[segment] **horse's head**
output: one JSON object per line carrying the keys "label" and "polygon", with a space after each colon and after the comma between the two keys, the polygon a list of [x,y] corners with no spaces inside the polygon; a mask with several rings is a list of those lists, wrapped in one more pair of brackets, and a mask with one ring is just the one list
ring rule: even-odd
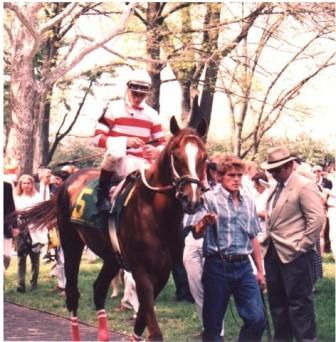
{"label": "horse's head", "polygon": [[196,129],[188,128],[180,129],[176,121],[175,117],[172,117],[170,123],[170,129],[173,135],[167,146],[168,156],[170,160],[171,176],[176,189],[176,197],[180,202],[184,211],[189,214],[194,214],[199,208],[202,202],[202,195],[204,188],[204,182],[207,156],[204,141],[200,138],[206,133],[206,123],[202,120]]}

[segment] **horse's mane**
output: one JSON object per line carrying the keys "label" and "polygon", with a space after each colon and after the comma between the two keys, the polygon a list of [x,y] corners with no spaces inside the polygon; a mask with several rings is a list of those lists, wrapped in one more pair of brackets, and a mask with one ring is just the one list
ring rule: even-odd
{"label": "horse's mane", "polygon": [[171,168],[166,166],[171,164],[170,163],[171,154],[175,147],[180,145],[184,139],[192,137],[198,141],[199,145],[203,146],[204,142],[195,129],[190,127],[185,127],[187,128],[180,129],[176,135],[172,135],[169,139],[166,145],[160,154],[158,158],[154,164],[151,168],[149,172],[151,175],[159,170],[161,173],[160,177],[163,182],[162,184],[167,184],[167,180],[172,178],[171,172]]}
{"label": "horse's mane", "polygon": [[170,157],[171,153],[171,152],[175,147],[176,145],[180,145],[182,140],[186,137],[190,137],[191,136],[200,142],[201,145],[203,145],[203,142],[201,138],[198,134],[196,130],[190,127],[186,127],[186,128],[180,130],[176,135],[172,135],[168,141],[165,147],[159,157],[157,161],[158,165],[166,165],[167,160],[165,159]]}

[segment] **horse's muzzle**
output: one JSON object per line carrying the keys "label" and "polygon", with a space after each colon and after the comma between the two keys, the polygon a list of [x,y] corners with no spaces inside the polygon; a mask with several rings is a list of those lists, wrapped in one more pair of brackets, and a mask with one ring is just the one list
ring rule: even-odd
{"label": "horse's muzzle", "polygon": [[201,197],[199,201],[190,201],[186,196],[182,198],[180,198],[180,202],[182,206],[183,211],[187,214],[193,215],[194,214],[198,211],[202,203]]}

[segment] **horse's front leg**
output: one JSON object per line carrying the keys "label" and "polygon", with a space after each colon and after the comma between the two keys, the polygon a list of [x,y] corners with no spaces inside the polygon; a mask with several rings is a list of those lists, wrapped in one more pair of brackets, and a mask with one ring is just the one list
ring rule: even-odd
{"label": "horse's front leg", "polygon": [[148,340],[155,341],[162,341],[163,337],[157,321],[154,307],[155,305],[155,299],[165,285],[169,277],[169,272],[164,272],[154,277],[153,275],[150,276],[143,271],[134,275],[140,305],[134,327],[133,340],[136,341],[141,340],[141,337],[147,325],[148,333]]}
{"label": "horse's front leg", "polygon": [[84,246],[74,227],[65,220],[59,220],[58,225],[63,229],[60,233],[61,243],[64,255],[64,267],[66,279],[65,294],[66,292],[66,305],[70,313],[72,341],[80,341],[77,313],[80,294],[78,290],[78,276],[81,257]]}
{"label": "horse's front leg", "polygon": [[109,341],[110,335],[108,328],[108,324],[107,315],[105,309],[105,301],[110,284],[112,280],[120,269],[116,261],[112,263],[110,259],[108,261],[104,260],[103,266],[93,286],[94,290],[94,301],[97,313],[98,325],[98,341]]}

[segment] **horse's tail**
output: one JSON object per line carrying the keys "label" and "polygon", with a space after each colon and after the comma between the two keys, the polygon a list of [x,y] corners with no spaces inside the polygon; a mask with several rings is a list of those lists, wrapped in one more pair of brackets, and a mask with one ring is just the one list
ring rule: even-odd
{"label": "horse's tail", "polygon": [[45,227],[49,229],[56,225],[57,215],[57,193],[52,199],[42,202],[30,207],[21,210],[17,210],[15,213],[17,216],[19,222],[21,221],[25,225],[29,225],[30,229],[39,229]]}

